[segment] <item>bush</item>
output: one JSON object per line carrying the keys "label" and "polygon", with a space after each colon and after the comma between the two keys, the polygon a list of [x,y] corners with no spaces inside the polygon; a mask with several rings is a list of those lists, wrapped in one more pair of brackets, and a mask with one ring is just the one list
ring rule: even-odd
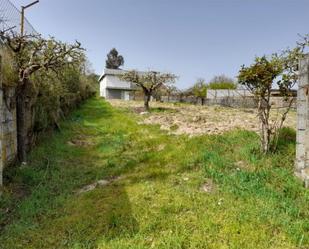
{"label": "bush", "polygon": [[38,94],[34,108],[34,122],[33,126],[34,132],[38,132],[44,130],[50,126],[54,126],[58,127],[59,120],[64,117],[75,108],[83,101],[88,98],[95,95],[97,84],[97,76],[93,74],[89,74],[87,75],[82,72],[80,65],[73,65],[75,66],[68,65],[59,72],[56,73],[51,71],[43,72],[34,75],[32,79],[38,87]]}

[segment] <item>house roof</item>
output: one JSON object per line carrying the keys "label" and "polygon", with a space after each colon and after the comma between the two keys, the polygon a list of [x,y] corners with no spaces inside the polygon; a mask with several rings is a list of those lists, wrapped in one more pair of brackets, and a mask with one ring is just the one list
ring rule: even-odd
{"label": "house roof", "polygon": [[[103,80],[105,76],[109,75],[113,75],[113,76],[117,75],[121,75],[129,71],[130,70],[114,69],[109,69],[105,68],[103,73],[102,74],[99,78],[99,82]],[[145,71],[140,71],[134,70],[138,72],[138,74],[142,75],[146,73]]]}
{"label": "house roof", "polygon": [[99,81],[99,82],[103,80],[106,75],[121,75],[125,73],[126,71],[127,73],[127,70],[117,69],[109,69],[105,68],[103,74],[100,76]]}

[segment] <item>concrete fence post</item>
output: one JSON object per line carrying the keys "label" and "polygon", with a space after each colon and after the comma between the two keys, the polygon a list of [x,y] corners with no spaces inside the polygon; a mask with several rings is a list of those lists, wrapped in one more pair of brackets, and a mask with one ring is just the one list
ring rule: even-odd
{"label": "concrete fence post", "polygon": [[300,60],[299,67],[299,83],[297,95],[297,129],[296,148],[296,152],[295,173],[298,177],[304,181],[306,187],[309,187],[309,54]]}
{"label": "concrete fence post", "polygon": [[2,150],[3,152],[3,95],[2,86],[3,80],[2,67],[2,57],[0,53],[0,188],[3,184],[3,176],[4,160]]}

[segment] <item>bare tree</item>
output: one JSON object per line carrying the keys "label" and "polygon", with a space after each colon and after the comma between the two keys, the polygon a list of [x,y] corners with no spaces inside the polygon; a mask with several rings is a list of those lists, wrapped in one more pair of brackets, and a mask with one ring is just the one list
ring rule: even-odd
{"label": "bare tree", "polygon": [[172,85],[165,85],[155,91],[153,95],[155,99],[161,101],[163,96],[167,96],[167,100],[169,103],[171,95],[177,95],[179,93],[179,89],[176,86]]}
{"label": "bare tree", "polygon": [[13,54],[16,71],[18,75],[18,80],[15,87],[16,93],[17,128],[18,156],[19,160],[22,162],[26,161],[26,152],[29,147],[31,135],[29,133],[32,123],[32,112],[33,105],[37,96],[37,91],[36,87],[30,80],[31,75],[40,70],[52,70],[56,71],[65,65],[80,59],[82,55],[81,43],[77,42],[73,45],[69,45],[56,40],[54,38],[46,39],[42,38],[40,35],[28,35],[22,36],[1,32],[0,37],[11,50]]}
{"label": "bare tree", "polygon": [[146,72],[144,73],[140,73],[134,70],[127,72],[120,76],[121,79],[127,81],[131,82],[139,87],[143,90],[144,96],[144,106],[145,110],[149,111],[149,102],[151,98],[155,92],[157,90],[163,86],[167,86],[172,84],[175,83],[176,78],[177,78],[174,74],[168,73],[161,73],[153,71]]}

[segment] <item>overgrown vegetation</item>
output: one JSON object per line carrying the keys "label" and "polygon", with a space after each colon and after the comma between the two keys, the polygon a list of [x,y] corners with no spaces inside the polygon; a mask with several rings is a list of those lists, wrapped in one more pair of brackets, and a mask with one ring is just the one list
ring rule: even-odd
{"label": "overgrown vegetation", "polygon": [[[102,100],[92,99],[71,115],[69,119],[61,124],[61,132],[55,132],[42,138],[40,145],[31,152],[27,166],[9,170],[6,177],[13,183],[7,185],[0,202],[0,244],[2,248],[38,248],[90,248],[107,249],[111,248],[206,249],[230,248],[255,249],[305,249],[309,247],[309,193],[293,175],[293,166],[295,154],[295,131],[285,128],[281,133],[277,152],[266,156],[259,153],[259,137],[253,132],[238,130],[219,135],[193,137],[168,135],[156,126],[138,125],[140,116],[132,113],[127,109],[117,110]],[[111,180],[111,184],[83,193],[76,193],[83,187],[101,179]]]}
{"label": "overgrown vegetation", "polygon": [[[294,100],[291,91],[297,82],[298,78],[298,66],[300,58],[302,57],[305,49],[309,45],[309,41],[308,37],[304,37],[303,41],[299,42],[296,48],[284,51],[281,55],[275,54],[268,58],[265,56],[256,58],[254,63],[249,67],[242,66],[238,77],[239,83],[247,88],[254,96],[257,103],[258,115],[261,126],[260,134],[261,146],[261,152],[266,153],[276,150],[280,131],[286,118],[287,114],[290,110]],[[288,107],[281,113],[278,112],[277,118],[271,122],[270,118],[271,107],[271,91],[275,88],[279,88],[280,95],[285,98]]]}
{"label": "overgrown vegetation", "polygon": [[59,122],[68,115],[71,111],[79,106],[82,102],[96,93],[98,83],[97,82],[98,76],[90,71],[86,72],[88,70],[86,61],[81,61],[72,65],[67,65],[56,72],[52,71],[44,72],[37,74],[32,77],[32,80],[37,87],[38,85],[38,94],[34,108],[33,114],[34,116],[33,130],[35,133],[43,131],[52,126],[58,128],[60,127]]}
{"label": "overgrown vegetation", "polygon": [[95,93],[93,78],[86,74],[85,66],[86,64],[85,55],[81,46],[77,41],[75,44],[68,44],[58,41],[53,38],[45,39],[38,35],[30,35],[20,36],[12,33],[0,32],[1,39],[5,42],[3,48],[5,56],[4,67],[4,88],[13,88],[15,92],[15,96],[11,100],[12,105],[8,108],[16,109],[17,117],[17,125],[18,157],[21,162],[26,161],[26,153],[30,148],[33,143],[35,129],[40,130],[57,123],[60,117],[74,107],[84,99]]}

